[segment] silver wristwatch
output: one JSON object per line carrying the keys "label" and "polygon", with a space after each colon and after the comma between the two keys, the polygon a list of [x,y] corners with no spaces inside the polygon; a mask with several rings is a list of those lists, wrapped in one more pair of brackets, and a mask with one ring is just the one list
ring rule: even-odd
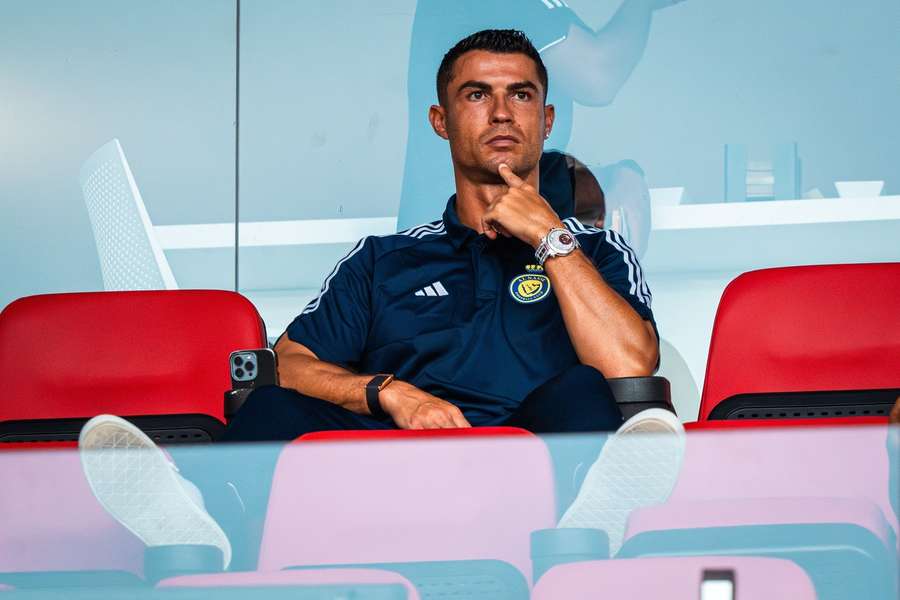
{"label": "silver wristwatch", "polygon": [[546,259],[551,257],[568,255],[580,246],[575,236],[569,230],[562,228],[553,228],[541,240],[535,252],[535,258],[542,267]]}

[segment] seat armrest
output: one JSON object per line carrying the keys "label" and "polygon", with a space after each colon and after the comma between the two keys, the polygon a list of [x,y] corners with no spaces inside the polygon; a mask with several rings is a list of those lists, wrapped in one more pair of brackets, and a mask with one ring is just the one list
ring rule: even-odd
{"label": "seat armrest", "polygon": [[671,398],[671,390],[669,381],[665,378],[660,376],[646,376],[644,377],[627,377],[607,379],[614,396],[623,416],[626,420],[637,413],[650,408],[662,408],[675,413]]}

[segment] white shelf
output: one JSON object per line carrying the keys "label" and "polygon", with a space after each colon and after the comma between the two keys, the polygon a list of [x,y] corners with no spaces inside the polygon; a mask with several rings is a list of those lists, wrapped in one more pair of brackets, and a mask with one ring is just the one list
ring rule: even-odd
{"label": "white shelf", "polygon": [[653,225],[647,252],[641,264],[650,273],[705,271],[743,271],[760,268],[806,264],[890,261],[900,260],[900,196],[873,197],[686,205],[654,208]]}

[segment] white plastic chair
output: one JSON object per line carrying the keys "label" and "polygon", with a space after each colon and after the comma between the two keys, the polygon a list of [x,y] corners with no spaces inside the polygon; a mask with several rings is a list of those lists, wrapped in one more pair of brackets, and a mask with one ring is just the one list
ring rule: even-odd
{"label": "white plastic chair", "polygon": [[82,166],[79,179],[95,238],[105,290],[131,290],[178,289],[177,283],[165,256],[155,237],[152,224],[126,158],[118,139],[113,139],[94,152]]}

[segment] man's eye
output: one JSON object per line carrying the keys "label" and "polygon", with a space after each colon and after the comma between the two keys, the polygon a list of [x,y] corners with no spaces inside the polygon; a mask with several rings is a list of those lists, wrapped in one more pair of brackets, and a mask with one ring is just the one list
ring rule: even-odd
{"label": "man's eye", "polygon": [[479,100],[483,98],[485,94],[481,91],[474,91],[469,94],[469,99],[472,100]]}
{"label": "man's eye", "polygon": [[525,91],[519,91],[515,93],[515,95],[518,100],[526,100],[530,99],[531,95],[529,92]]}

